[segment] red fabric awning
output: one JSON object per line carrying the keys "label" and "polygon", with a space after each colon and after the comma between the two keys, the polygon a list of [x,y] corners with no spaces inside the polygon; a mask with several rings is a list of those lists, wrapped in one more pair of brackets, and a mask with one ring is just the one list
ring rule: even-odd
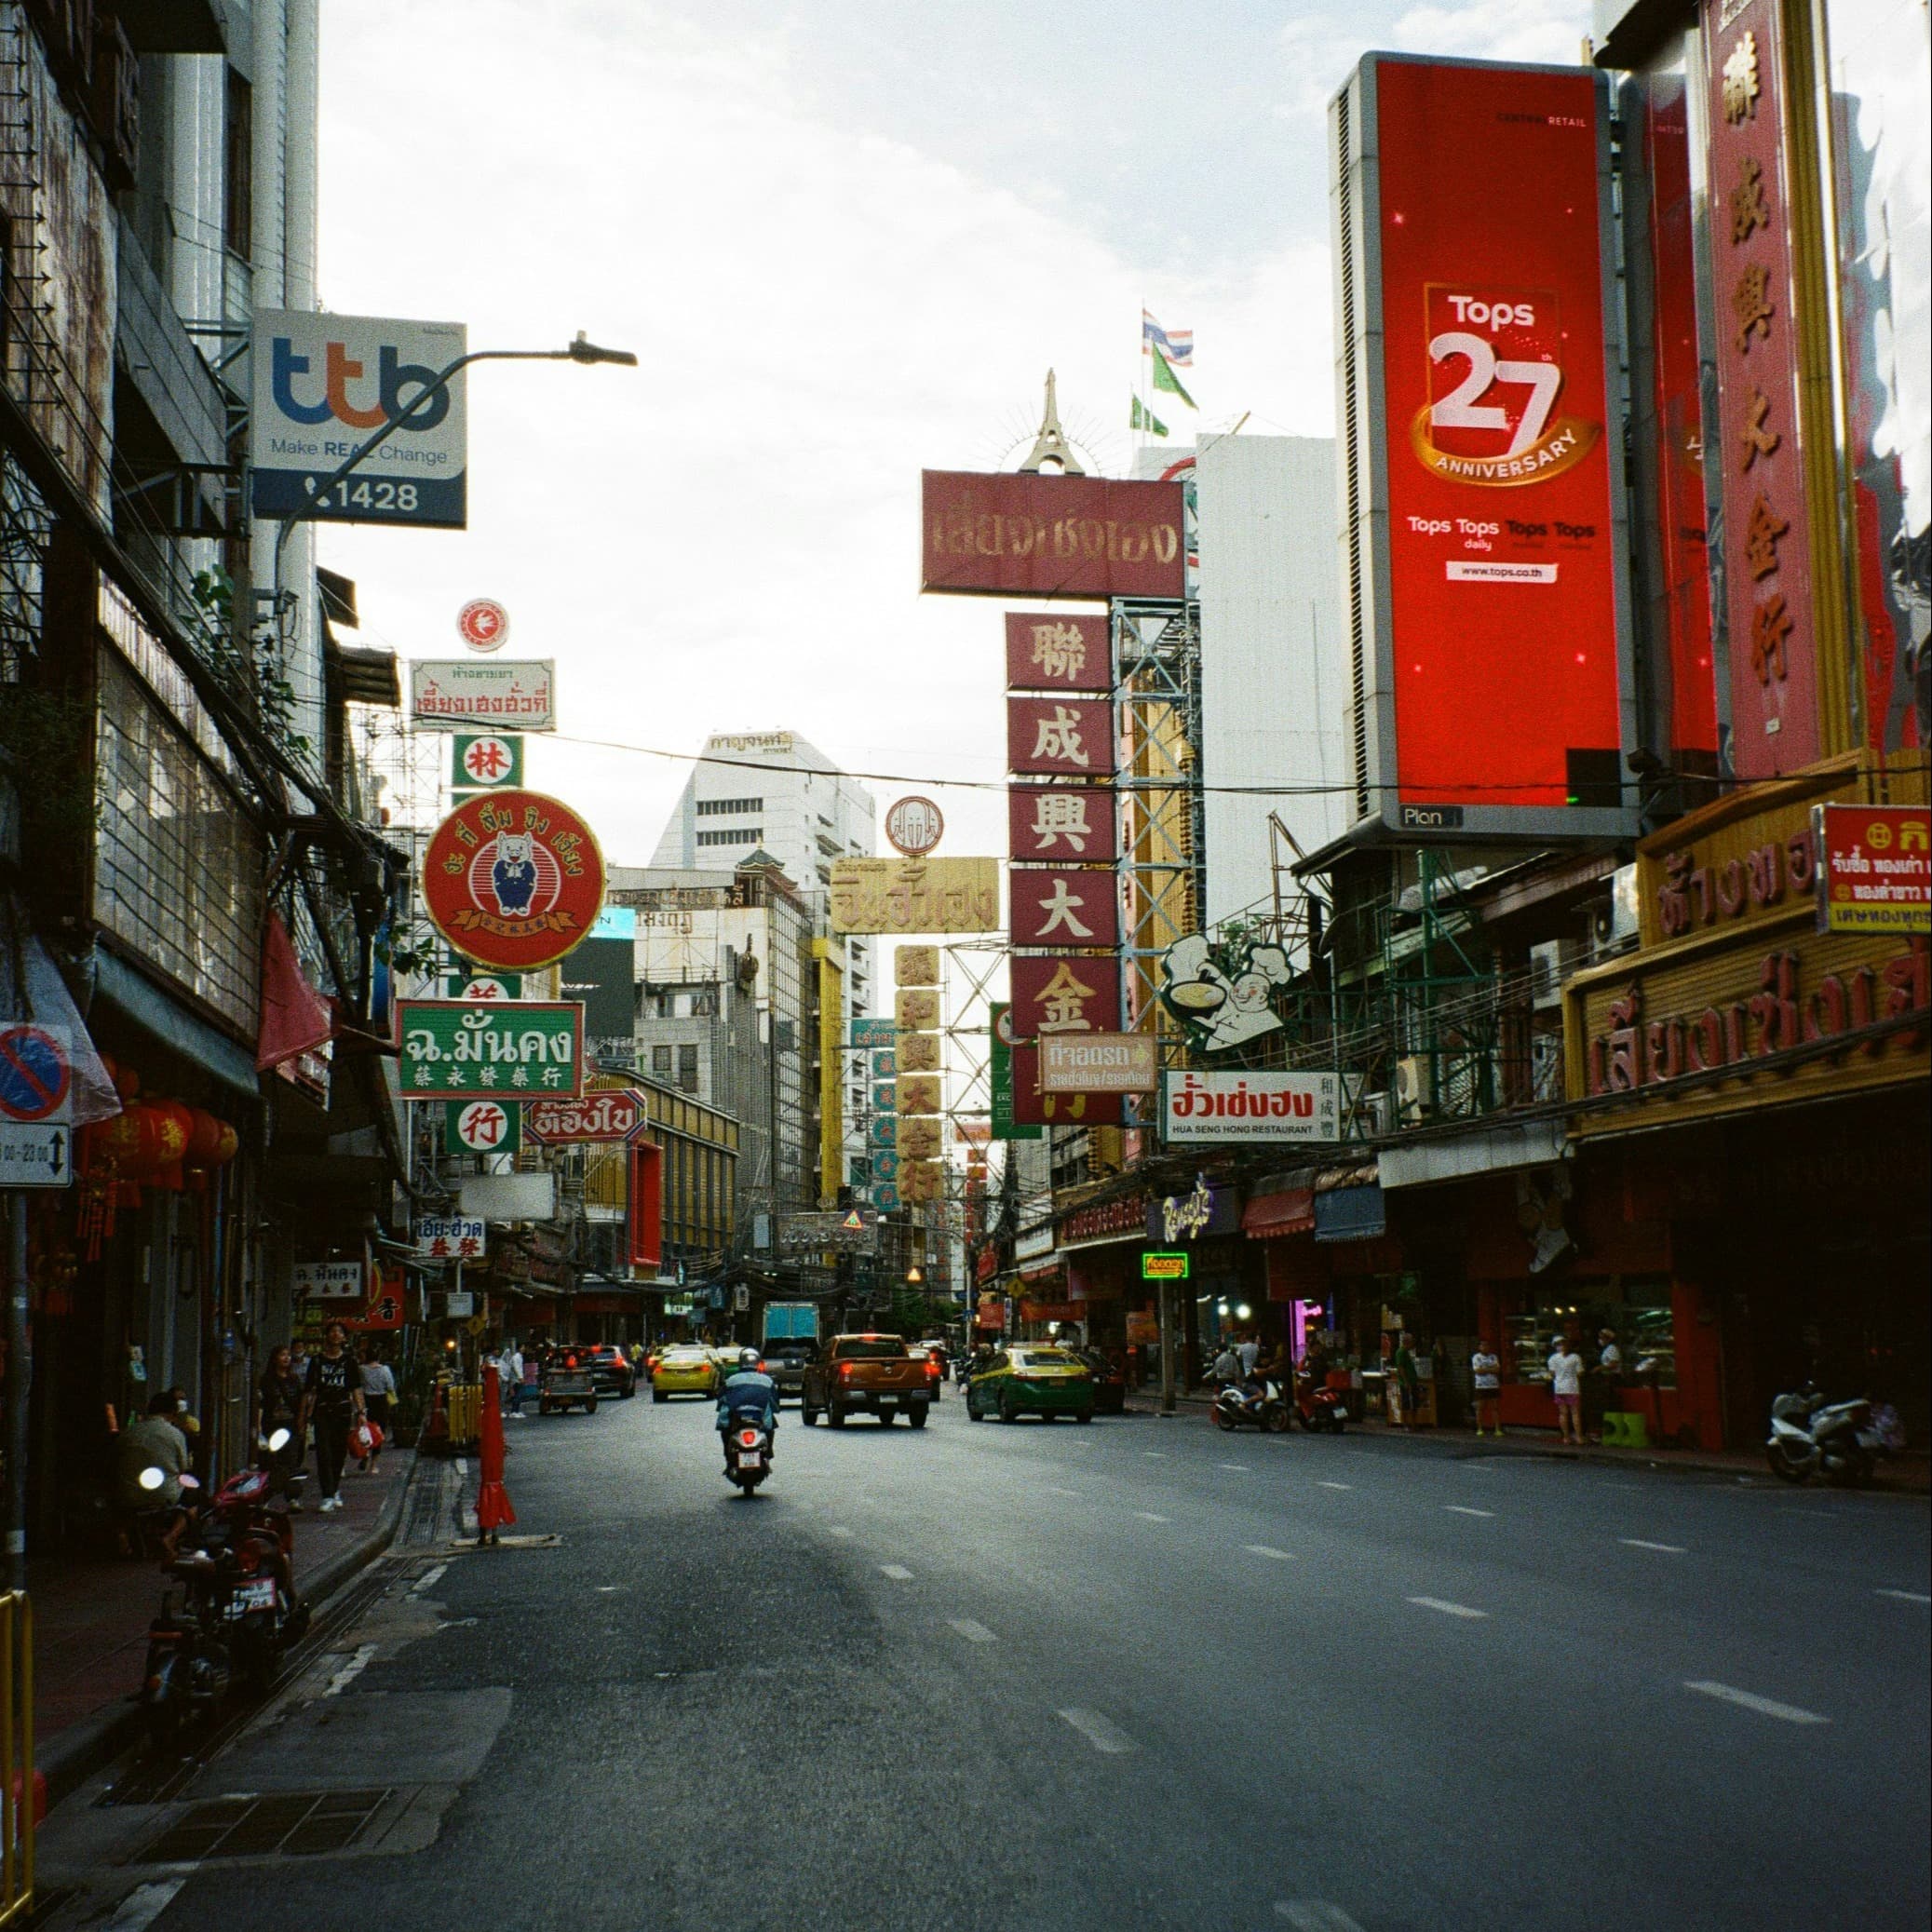
{"label": "red fabric awning", "polygon": [[286,927],[277,913],[270,912],[265,925],[262,967],[261,1017],[256,1061],[257,1071],[267,1072],[298,1056],[317,1050],[331,1040],[335,1023],[332,1004],[307,980]]}
{"label": "red fabric awning", "polygon": [[1314,1230],[1313,1189],[1294,1189],[1258,1197],[1250,1201],[1243,1214],[1242,1230],[1250,1238],[1267,1239]]}

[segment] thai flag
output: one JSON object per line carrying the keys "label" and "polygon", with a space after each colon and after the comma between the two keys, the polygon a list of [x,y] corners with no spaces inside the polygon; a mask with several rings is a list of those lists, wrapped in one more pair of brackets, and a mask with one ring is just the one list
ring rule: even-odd
{"label": "thai flag", "polygon": [[1191,330],[1166,331],[1144,307],[1142,313],[1143,347],[1158,348],[1171,367],[1192,367],[1193,334]]}

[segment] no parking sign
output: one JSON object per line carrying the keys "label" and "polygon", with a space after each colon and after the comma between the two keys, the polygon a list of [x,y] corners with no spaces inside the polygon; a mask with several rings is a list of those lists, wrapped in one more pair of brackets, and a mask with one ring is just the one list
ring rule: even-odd
{"label": "no parking sign", "polygon": [[69,1034],[67,1029],[18,1020],[0,1025],[0,1118],[21,1123],[68,1123],[72,1116],[72,1074]]}

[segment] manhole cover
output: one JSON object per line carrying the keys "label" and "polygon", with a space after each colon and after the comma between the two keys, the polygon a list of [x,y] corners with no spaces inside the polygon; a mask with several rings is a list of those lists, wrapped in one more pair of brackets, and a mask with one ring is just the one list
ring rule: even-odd
{"label": "manhole cover", "polygon": [[388,1801],[398,1795],[396,1787],[363,1790],[239,1796],[195,1804],[160,1834],[146,1844],[130,1862],[144,1864],[195,1863],[215,1858],[338,1854],[353,1845]]}

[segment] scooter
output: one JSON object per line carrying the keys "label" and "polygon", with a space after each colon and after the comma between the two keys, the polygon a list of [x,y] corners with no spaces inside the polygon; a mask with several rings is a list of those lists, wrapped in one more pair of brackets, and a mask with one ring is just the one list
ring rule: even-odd
{"label": "scooter", "polygon": [[1339,1435],[1344,1432],[1346,1422],[1346,1412],[1341,1396],[1336,1390],[1316,1384],[1310,1374],[1297,1374],[1294,1385],[1294,1410],[1304,1428],[1311,1432],[1321,1430]]}
{"label": "scooter", "polygon": [[770,1475],[772,1457],[772,1438],[766,1429],[749,1424],[725,1431],[726,1475],[748,1499]]}
{"label": "scooter", "polygon": [[1280,1385],[1272,1380],[1263,1381],[1260,1395],[1250,1394],[1241,1384],[1226,1383],[1216,1395],[1209,1412],[1216,1426],[1227,1432],[1243,1425],[1254,1425],[1268,1433],[1284,1433],[1291,1427],[1294,1412],[1283,1399]]}
{"label": "scooter", "polygon": [[1816,1476],[1837,1485],[1863,1485],[1871,1479],[1877,1462],[1903,1448],[1905,1439],[1895,1411],[1887,1404],[1875,1409],[1866,1398],[1831,1403],[1808,1381],[1796,1390],[1777,1397],[1773,1403],[1766,1453],[1772,1472],[1786,1481],[1802,1483]]}

